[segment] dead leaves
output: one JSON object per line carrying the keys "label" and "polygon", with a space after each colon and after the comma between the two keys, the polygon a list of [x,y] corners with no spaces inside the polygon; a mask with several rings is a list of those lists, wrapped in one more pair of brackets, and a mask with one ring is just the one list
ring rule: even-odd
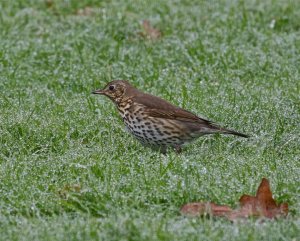
{"label": "dead leaves", "polygon": [[230,214],[230,219],[235,219],[241,217],[255,216],[260,217],[273,218],[279,216],[286,216],[288,213],[288,204],[286,203],[278,204],[278,206],[272,196],[272,193],[270,189],[269,181],[265,178],[263,178],[261,183],[257,191],[256,196],[244,195],[243,194],[239,201],[241,207],[240,210],[235,211]]}
{"label": "dead leaves", "polygon": [[58,191],[59,196],[63,199],[67,199],[71,192],[72,193],[80,193],[82,189],[80,184],[68,184],[63,187],[63,188]]}
{"label": "dead leaves", "polygon": [[54,0],[46,0],[45,3],[46,7],[48,8],[52,8],[54,4],[53,1]]}
{"label": "dead leaves", "polygon": [[90,16],[94,14],[95,14],[96,11],[97,10],[91,7],[87,6],[85,8],[79,9],[76,11],[76,15],[81,16]]}
{"label": "dead leaves", "polygon": [[233,211],[232,210],[229,206],[223,205],[216,205],[218,204],[208,202],[204,203],[194,202],[195,203],[190,203],[186,204],[181,208],[180,212],[185,215],[191,216],[195,216],[208,215],[206,214],[213,216],[225,216],[229,213]]}
{"label": "dead leaves", "polygon": [[161,38],[162,36],[162,32],[159,30],[153,27],[148,20],[144,20],[143,19],[142,26],[143,31],[138,34],[144,38],[150,40],[157,40]]}
{"label": "dead leaves", "polygon": [[273,198],[269,182],[266,178],[263,178],[255,196],[246,195],[242,195],[239,200],[240,208],[233,210],[228,206],[222,205],[218,205],[210,202],[202,203],[197,202],[185,204],[181,209],[180,212],[185,215],[192,216],[202,216],[207,214],[211,216],[220,216],[225,217],[232,221],[240,218],[257,217],[273,218],[278,217],[285,217],[288,213],[288,203],[277,204]]}

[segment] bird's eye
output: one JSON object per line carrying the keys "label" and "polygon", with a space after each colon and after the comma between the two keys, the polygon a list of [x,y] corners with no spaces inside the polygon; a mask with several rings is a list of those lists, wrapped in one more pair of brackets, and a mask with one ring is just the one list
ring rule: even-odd
{"label": "bird's eye", "polygon": [[109,88],[110,91],[112,91],[116,88],[115,87],[114,85],[110,85]]}

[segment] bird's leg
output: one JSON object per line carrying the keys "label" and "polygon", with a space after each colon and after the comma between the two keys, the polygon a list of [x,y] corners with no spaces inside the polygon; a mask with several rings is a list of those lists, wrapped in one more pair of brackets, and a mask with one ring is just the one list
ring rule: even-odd
{"label": "bird's leg", "polygon": [[177,154],[180,154],[182,151],[182,149],[180,145],[176,145],[174,148]]}
{"label": "bird's leg", "polygon": [[162,154],[166,155],[167,153],[167,147],[165,146],[160,146],[160,148],[159,149]]}

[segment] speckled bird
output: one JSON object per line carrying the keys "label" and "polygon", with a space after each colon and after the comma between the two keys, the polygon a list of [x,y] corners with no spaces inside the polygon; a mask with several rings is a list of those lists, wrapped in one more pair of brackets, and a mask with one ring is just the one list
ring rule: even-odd
{"label": "speckled bird", "polygon": [[158,97],[143,92],[135,88],[128,82],[124,80],[114,80],[106,85],[104,88],[91,92],[95,94],[105,95],[113,101],[117,108],[122,118],[125,125],[129,131],[134,136],[143,144],[159,150],[164,153],[170,147],[174,148],[177,153],[181,152],[182,146],[204,135],[217,133],[234,135],[247,138],[249,136],[217,125],[211,121],[200,117],[188,111],[174,105]]}

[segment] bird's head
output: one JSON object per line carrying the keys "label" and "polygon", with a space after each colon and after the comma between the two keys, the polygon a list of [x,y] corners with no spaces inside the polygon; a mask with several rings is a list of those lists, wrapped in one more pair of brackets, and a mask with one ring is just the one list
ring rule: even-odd
{"label": "bird's head", "polygon": [[126,94],[126,90],[131,87],[132,87],[127,81],[123,80],[115,80],[111,82],[110,82],[102,89],[96,90],[91,93],[96,94],[104,95],[108,97],[117,104],[121,102],[123,98]]}

